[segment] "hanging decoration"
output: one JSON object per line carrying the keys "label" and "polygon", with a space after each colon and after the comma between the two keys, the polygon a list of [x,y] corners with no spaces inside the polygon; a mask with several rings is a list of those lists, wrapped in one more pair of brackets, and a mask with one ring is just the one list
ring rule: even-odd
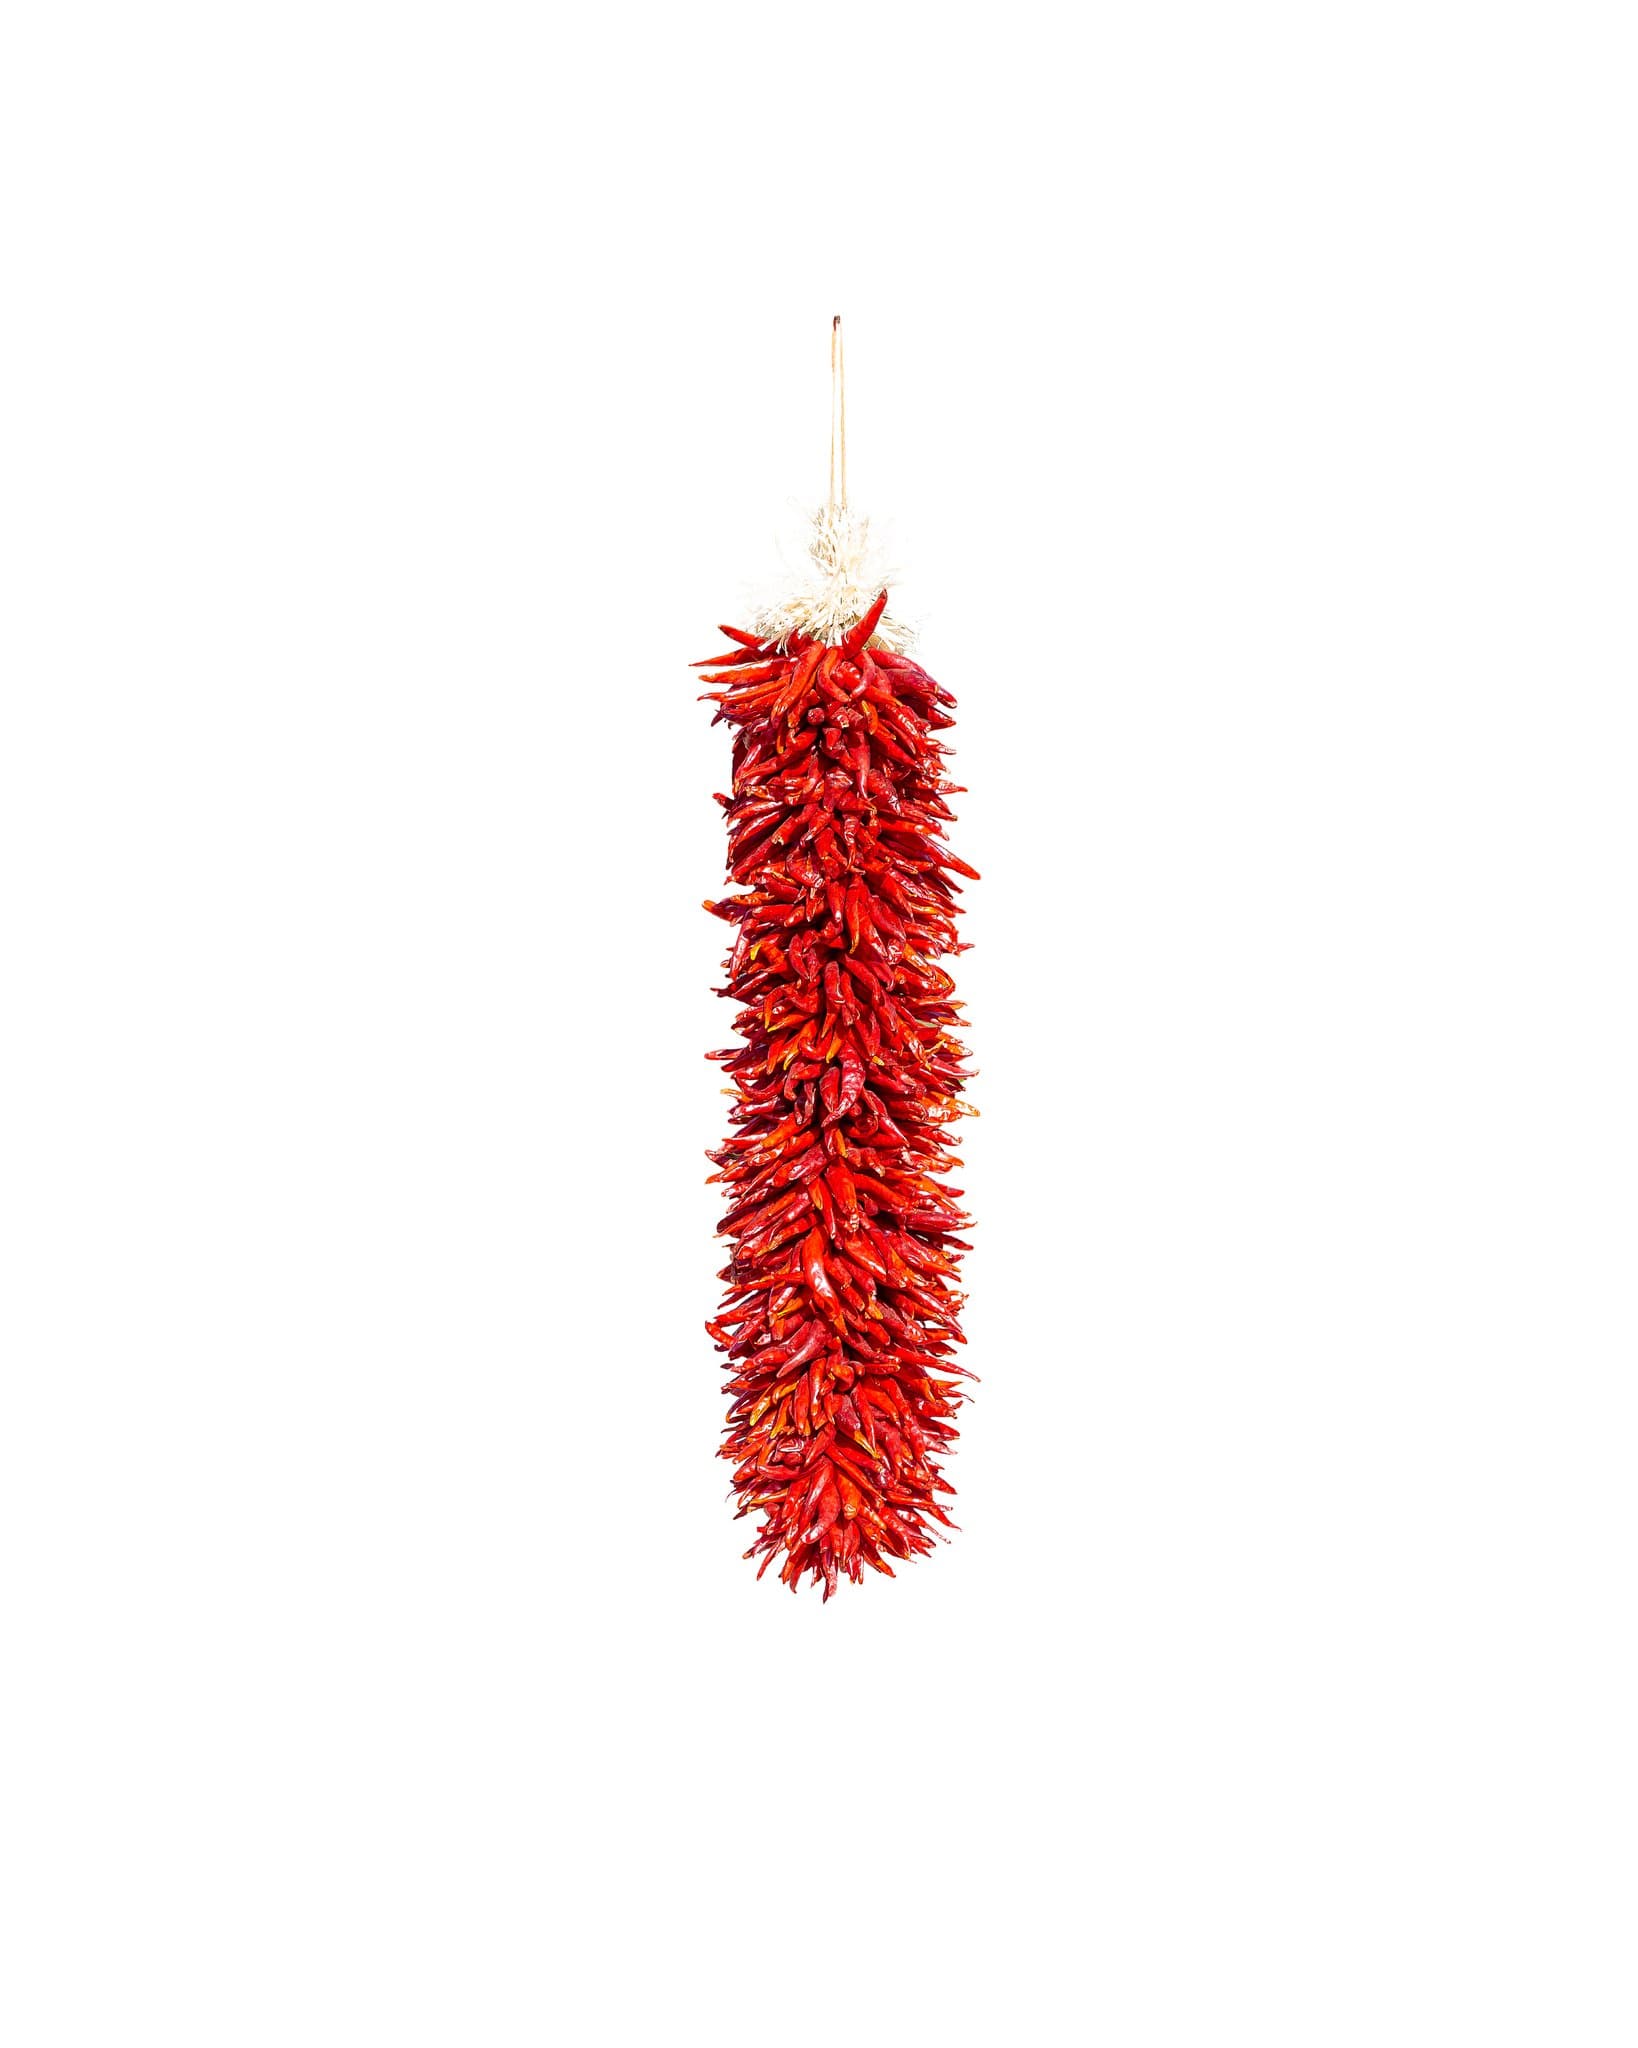
{"label": "hanging decoration", "polygon": [[869,522],[848,507],[841,320],[833,326],[831,493],[814,521],[812,580],[741,627],[722,626],[729,648],[704,662],[716,719],[734,728],[731,793],[717,797],[726,812],[729,878],[739,891],[705,907],[736,928],[722,992],[738,1004],[739,1045],[715,1053],[730,1083],[732,1132],[711,1158],[730,1205],[718,1228],[729,1244],[724,1305],[707,1329],[730,1363],[727,1456],[742,1517],[762,1517],[749,1551],[794,1589],[806,1579],[825,1588],[931,1550],[934,1525],[950,1526],[942,1464],[955,1436],[961,1389],[958,1265],[966,1249],[952,1135],[967,1074],[948,959],[957,953],[958,877],[977,877],[944,843],[956,786],[944,775],[953,700],[910,655],[911,635],[889,616],[889,591],[870,574]]}

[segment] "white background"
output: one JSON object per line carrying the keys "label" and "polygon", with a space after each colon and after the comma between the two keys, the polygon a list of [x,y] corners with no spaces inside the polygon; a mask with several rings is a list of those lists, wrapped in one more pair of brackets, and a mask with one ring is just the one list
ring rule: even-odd
{"label": "white background", "polygon": [[[4,1044],[4,2034],[12,2048],[589,2043],[1628,2044],[1634,2039],[1633,987],[1634,69],[1616,5],[581,8],[328,5],[11,8],[3,75]],[[688,672],[824,487],[828,321],[847,316],[853,497],[892,520],[926,661],[959,696],[973,1050],[971,1362],[984,1378],[955,1467],[963,1535],[934,1559],[830,1603],[754,1582],[724,1496],[708,1146],[720,1135],[717,887],[726,749]]]}

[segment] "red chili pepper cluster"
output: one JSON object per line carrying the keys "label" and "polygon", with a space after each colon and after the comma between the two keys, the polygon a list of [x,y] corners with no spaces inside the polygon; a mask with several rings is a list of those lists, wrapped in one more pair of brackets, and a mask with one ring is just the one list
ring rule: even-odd
{"label": "red chili pepper cluster", "polygon": [[885,592],[838,646],[792,639],[780,653],[727,626],[735,651],[708,663],[718,718],[736,727],[728,813],[730,878],[746,892],[705,907],[739,927],[726,972],[744,1045],[715,1053],[735,1083],[734,1133],[712,1157],[732,1203],[718,1230],[732,1240],[724,1308],[707,1329],[732,1362],[728,1440],[741,1516],[761,1510],[764,1523],[747,1556],[783,1557],[779,1575],[795,1589],[807,1573],[826,1587],[932,1548],[928,1519],[953,1527],[936,1496],[952,1492],[937,1463],[954,1437],[959,1385],[956,1275],[966,1220],[937,1176],[959,1162],[945,1142],[965,1077],[951,977],[936,962],[957,944],[954,874],[976,875],[943,845],[949,810],[938,739],[954,700],[911,659],[870,642],[887,602]]}

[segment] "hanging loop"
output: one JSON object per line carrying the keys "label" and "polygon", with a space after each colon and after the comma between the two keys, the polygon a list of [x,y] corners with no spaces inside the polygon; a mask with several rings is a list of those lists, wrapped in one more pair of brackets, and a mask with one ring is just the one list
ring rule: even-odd
{"label": "hanging loop", "polygon": [[833,319],[831,342],[832,398],[829,505],[832,511],[847,509],[847,488],[845,372],[841,317],[838,313]]}

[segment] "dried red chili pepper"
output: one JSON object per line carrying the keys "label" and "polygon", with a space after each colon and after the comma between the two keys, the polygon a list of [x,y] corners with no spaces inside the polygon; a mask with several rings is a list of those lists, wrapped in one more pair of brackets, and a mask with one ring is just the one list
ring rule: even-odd
{"label": "dried red chili pepper", "polygon": [[[950,726],[953,701],[902,648],[880,591],[796,631],[722,629],[733,647],[709,667],[717,718],[734,728],[732,794],[725,799],[730,873],[744,893],[705,906],[737,928],[724,992],[739,1002],[739,1046],[714,1054],[734,1086],[733,1134],[712,1158],[729,1203],[720,1230],[732,1243],[724,1311],[706,1328],[733,1365],[726,1445],[741,1514],[764,1518],[747,1557],[781,1558],[779,1576],[794,1588],[807,1576],[826,1590],[932,1548],[930,1521],[952,1527],[936,1496],[954,1491],[940,1473],[961,1404],[957,1275],[965,1221],[942,1178],[960,1162],[944,1139],[967,1078],[950,978],[936,963],[956,951],[957,876],[975,874],[943,845],[949,793],[938,734]],[[821,533],[851,520],[844,505],[820,516]]]}

